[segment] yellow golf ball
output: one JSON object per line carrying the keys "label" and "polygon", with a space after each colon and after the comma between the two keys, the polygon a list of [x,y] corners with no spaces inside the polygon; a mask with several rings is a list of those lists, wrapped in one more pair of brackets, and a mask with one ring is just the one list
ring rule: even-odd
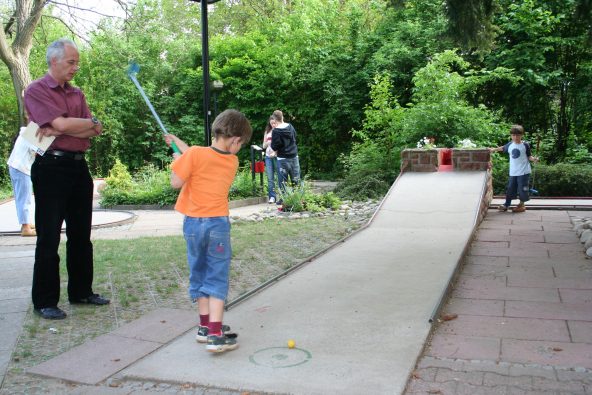
{"label": "yellow golf ball", "polygon": [[287,341],[288,348],[290,348],[291,349],[295,347],[295,341],[291,339]]}

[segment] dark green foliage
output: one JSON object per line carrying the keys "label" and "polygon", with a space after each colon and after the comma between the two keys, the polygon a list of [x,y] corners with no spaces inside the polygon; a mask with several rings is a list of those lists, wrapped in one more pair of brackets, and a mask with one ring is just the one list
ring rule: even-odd
{"label": "dark green foliage", "polygon": [[534,174],[530,176],[532,180],[534,175],[535,188],[539,191],[540,196],[551,197],[566,197],[570,196],[577,197],[592,197],[592,191],[592,166],[588,165],[578,165],[562,163],[551,166],[541,165],[537,165],[533,166]]}
{"label": "dark green foliage", "polygon": [[[592,166],[588,165],[564,164],[552,165],[536,164],[532,165],[532,171],[530,180],[531,187],[536,189],[541,197],[592,197]],[[494,194],[499,195],[505,195],[508,178],[508,161],[499,160],[495,165],[493,169],[493,182]]]}

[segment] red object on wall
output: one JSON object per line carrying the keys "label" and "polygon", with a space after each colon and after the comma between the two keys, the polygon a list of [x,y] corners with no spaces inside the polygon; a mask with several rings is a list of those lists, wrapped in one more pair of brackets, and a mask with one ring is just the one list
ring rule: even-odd
{"label": "red object on wall", "polygon": [[264,173],[265,171],[265,162],[261,161],[256,161],[255,164],[255,173]]}
{"label": "red object on wall", "polygon": [[440,164],[443,165],[452,165],[452,150],[450,149],[445,148],[440,150]]}

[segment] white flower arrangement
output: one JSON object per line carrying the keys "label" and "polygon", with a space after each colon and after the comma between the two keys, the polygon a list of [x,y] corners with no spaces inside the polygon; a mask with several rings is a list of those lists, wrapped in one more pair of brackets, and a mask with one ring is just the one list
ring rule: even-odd
{"label": "white flower arrangement", "polygon": [[461,140],[457,145],[458,148],[465,149],[475,148],[478,146],[468,138]]}
{"label": "white flower arrangement", "polygon": [[420,149],[432,149],[436,148],[436,146],[433,142],[433,139],[431,139],[427,137],[424,137],[418,141],[417,144],[417,148]]}

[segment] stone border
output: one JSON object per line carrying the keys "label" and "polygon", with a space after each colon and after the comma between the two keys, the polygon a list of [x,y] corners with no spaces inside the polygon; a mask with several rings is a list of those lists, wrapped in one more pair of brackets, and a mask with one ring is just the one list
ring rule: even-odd
{"label": "stone border", "polygon": [[[101,208],[101,210],[113,210],[117,211],[138,210],[173,210],[175,205],[154,205],[119,205],[113,206],[106,208]],[[233,200],[229,202],[229,208],[231,209],[246,206],[259,204],[267,202],[267,197],[256,197],[250,198],[237,200]]]}

